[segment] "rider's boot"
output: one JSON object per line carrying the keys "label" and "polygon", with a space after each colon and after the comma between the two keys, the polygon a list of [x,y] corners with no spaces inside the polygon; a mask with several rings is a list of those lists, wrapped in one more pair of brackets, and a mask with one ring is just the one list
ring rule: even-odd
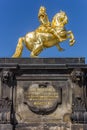
{"label": "rider's boot", "polygon": [[18,42],[15,53],[14,53],[12,57],[15,58],[21,57],[23,48],[23,38],[19,38]]}
{"label": "rider's boot", "polygon": [[63,41],[59,33],[61,32],[57,33],[55,29],[51,29],[50,32],[60,41],[58,42],[62,42]]}

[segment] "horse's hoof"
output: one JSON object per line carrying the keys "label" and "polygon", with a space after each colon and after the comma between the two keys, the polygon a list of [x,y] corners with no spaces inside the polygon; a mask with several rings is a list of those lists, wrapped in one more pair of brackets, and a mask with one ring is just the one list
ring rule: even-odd
{"label": "horse's hoof", "polygon": [[59,51],[64,51],[66,49],[60,48]]}
{"label": "horse's hoof", "polygon": [[31,58],[38,58],[38,56],[34,56],[30,55]]}
{"label": "horse's hoof", "polygon": [[30,56],[32,58],[37,58],[39,57],[35,55],[34,56],[33,51]]}
{"label": "horse's hoof", "polygon": [[70,46],[73,46],[75,42],[75,40],[70,40]]}

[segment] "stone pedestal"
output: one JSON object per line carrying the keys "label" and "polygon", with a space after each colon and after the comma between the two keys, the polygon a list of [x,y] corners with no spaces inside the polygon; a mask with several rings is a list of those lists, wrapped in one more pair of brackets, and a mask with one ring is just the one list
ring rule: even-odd
{"label": "stone pedestal", "polygon": [[[87,66],[85,63],[85,59],[83,58],[38,58],[34,59],[30,58],[17,58],[19,59],[13,58],[15,59],[9,58],[1,58],[0,61],[0,116],[0,130],[34,130],[86,130],[83,128],[87,127],[87,73]],[[3,128],[3,122],[5,126]]]}

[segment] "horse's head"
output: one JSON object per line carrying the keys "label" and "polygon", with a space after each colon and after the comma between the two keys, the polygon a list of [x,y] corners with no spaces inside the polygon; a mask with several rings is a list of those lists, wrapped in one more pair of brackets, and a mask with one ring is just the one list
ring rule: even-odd
{"label": "horse's head", "polygon": [[61,11],[58,13],[53,17],[51,25],[54,27],[64,26],[64,25],[68,23],[68,18],[65,12],[63,11]]}

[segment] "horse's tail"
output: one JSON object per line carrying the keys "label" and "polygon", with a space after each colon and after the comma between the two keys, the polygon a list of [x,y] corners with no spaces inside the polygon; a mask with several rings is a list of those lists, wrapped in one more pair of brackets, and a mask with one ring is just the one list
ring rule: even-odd
{"label": "horse's tail", "polygon": [[20,37],[18,41],[18,42],[15,52],[12,57],[15,58],[21,57],[23,49],[23,44],[25,40],[25,38],[24,37]]}

